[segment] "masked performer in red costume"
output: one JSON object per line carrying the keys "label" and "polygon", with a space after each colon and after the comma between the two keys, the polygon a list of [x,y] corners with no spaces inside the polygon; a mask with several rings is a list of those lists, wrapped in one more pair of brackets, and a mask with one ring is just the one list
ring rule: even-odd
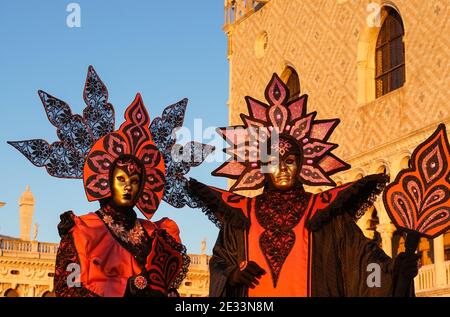
{"label": "masked performer in red costume", "polygon": [[[77,216],[71,211],[62,214],[58,229],[62,240],[57,254],[54,284],[57,296],[171,296],[177,294],[176,289],[186,275],[189,261],[185,248],[181,243],[177,224],[167,217],[155,222],[150,221],[162,198],[174,206],[195,205],[185,194],[184,188],[187,181],[183,176],[193,164],[188,161],[173,162],[170,151],[176,141],[172,131],[183,123],[187,99],[166,108],[162,118],[156,118],[152,123],[139,93],[125,112],[125,122],[114,132],[114,108],[107,102],[108,94],[106,88],[92,67],[90,66],[85,87],[84,98],[87,105],[82,116],[72,114],[69,106],[62,101],[44,92],[39,93],[50,122],[58,128],[58,137],[62,140],[49,145],[45,140],[30,140],[9,143],[19,150],[36,166],[45,166],[51,176],[67,178],[83,178],[85,191],[89,201],[100,201],[100,209],[82,216]],[[205,153],[213,149],[192,141],[188,150]],[[135,205],[148,220],[138,219],[133,206]],[[178,147],[178,153],[183,153],[183,147]],[[195,165],[202,162],[196,157]]]}
{"label": "masked performer in red costume", "polygon": [[[232,158],[214,171],[213,175],[237,179],[230,191],[264,189],[263,194],[250,198],[208,186],[191,179],[190,191],[205,203],[203,210],[221,228],[210,263],[210,296],[392,296],[398,282],[405,281],[410,284],[417,273],[417,255],[402,255],[393,261],[372,241],[366,238],[355,222],[373,202],[377,195],[381,193],[388,180],[386,174],[370,175],[358,181],[333,188],[318,194],[307,193],[302,185],[336,186],[330,175],[351,167],[329,152],[338,146],[327,141],[339,120],[315,120],[316,112],[306,113],[307,98],[306,94],[288,103],[290,91],[275,73],[264,92],[269,105],[246,96],[249,115],[240,115],[245,126],[218,129],[231,147],[226,150]],[[379,285],[369,282],[374,262],[379,265],[381,278]],[[263,144],[272,151],[266,160],[261,149]],[[270,161],[274,153],[280,155],[276,161]],[[267,173],[261,168],[268,168]]]}

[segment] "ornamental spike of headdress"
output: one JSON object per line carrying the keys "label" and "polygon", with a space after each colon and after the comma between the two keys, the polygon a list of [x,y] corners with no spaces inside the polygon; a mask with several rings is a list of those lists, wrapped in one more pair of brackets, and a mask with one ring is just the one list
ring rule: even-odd
{"label": "ornamental spike of headdress", "polygon": [[264,91],[267,104],[249,96],[245,97],[249,115],[240,114],[244,125],[221,128],[217,130],[230,146],[225,151],[232,157],[213,172],[213,176],[222,176],[237,180],[231,188],[232,191],[245,190],[254,190],[263,187],[265,182],[265,177],[261,170],[264,163],[261,156],[261,144],[270,138],[276,132],[280,139],[279,147],[281,153],[282,138],[294,140],[301,152],[301,164],[299,176],[303,184],[310,185],[324,185],[333,186],[337,184],[329,177],[340,171],[350,169],[349,165],[330,152],[337,147],[337,144],[326,142],[340,121],[339,119],[315,120],[316,112],[307,113],[307,95],[303,95],[289,102],[289,89],[275,73]]}
{"label": "ornamental spike of headdress", "polygon": [[108,91],[92,66],[89,66],[83,95],[86,106],[83,112],[83,116],[73,114],[69,105],[63,101],[39,89],[38,93],[50,122],[57,128],[57,135],[60,141],[56,141],[51,144],[42,139],[7,142],[21,152],[32,163],[38,167],[44,167],[52,177],[82,179],[84,159],[92,146],[99,138],[114,130],[114,108],[108,101]]}
{"label": "ornamental spike of headdress", "polygon": [[[184,146],[176,144],[175,129],[182,126],[187,103],[187,98],[165,108],[162,117],[156,117],[152,123],[139,93],[125,112],[125,122],[115,132],[114,109],[108,101],[108,91],[92,66],[89,67],[83,95],[86,106],[82,116],[73,114],[68,104],[42,91],[38,92],[49,120],[56,128],[59,140],[50,144],[42,139],[7,142],[21,152],[36,167],[44,167],[51,176],[62,178],[84,179],[86,195],[90,201],[102,199],[111,196],[109,172],[115,161],[124,156],[132,156],[142,163],[144,174],[144,182],[137,206],[148,219],[152,216],[161,199],[178,208],[188,205],[195,208],[199,203],[188,194],[186,176],[192,166],[198,166],[213,151],[214,147],[196,142],[190,142]],[[172,155],[175,151],[179,155]]]}

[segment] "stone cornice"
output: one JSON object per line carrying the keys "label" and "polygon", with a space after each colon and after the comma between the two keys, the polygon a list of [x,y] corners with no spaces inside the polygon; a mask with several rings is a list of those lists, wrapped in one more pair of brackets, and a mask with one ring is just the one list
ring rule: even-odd
{"label": "stone cornice", "polygon": [[55,267],[55,261],[53,260],[42,259],[40,260],[33,260],[17,258],[0,257],[0,265],[18,265],[24,265],[43,266],[53,268]]}
{"label": "stone cornice", "polygon": [[417,145],[422,142],[432,134],[440,123],[444,123],[448,126],[450,123],[450,119],[445,120],[437,122],[410,133],[404,136],[390,142],[373,148],[353,156],[346,159],[346,161],[353,165],[357,166],[361,166],[366,165],[372,163],[374,158],[384,159],[393,155],[398,154],[402,150],[406,150],[412,152]]}

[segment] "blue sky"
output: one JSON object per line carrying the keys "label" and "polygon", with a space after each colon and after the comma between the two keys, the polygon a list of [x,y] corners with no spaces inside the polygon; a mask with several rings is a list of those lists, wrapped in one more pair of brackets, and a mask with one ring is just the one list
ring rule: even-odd
{"label": "blue sky", "polygon": [[[116,109],[116,128],[122,123],[124,110],[133,100],[136,93],[140,92],[152,118],[160,115],[164,107],[185,97],[190,98],[184,125],[191,129],[195,118],[202,118],[204,127],[227,125],[228,64],[226,58],[226,37],[222,30],[223,18],[223,0],[183,1],[128,1],[78,0],[81,10],[81,28],[68,28],[66,6],[73,1],[52,0],[38,2],[0,0],[0,119],[0,200],[8,204],[0,210],[0,234],[19,236],[18,199],[28,183],[37,200],[33,222],[39,223],[39,241],[59,242],[56,226],[59,221],[59,214],[70,209],[78,215],[97,210],[98,203],[87,203],[81,180],[58,179],[49,176],[44,168],[37,168],[5,141],[43,138],[50,142],[57,141],[55,128],[49,123],[37,93],[41,89],[67,102],[75,113],[81,113],[85,105],[82,98],[83,87],[88,66],[92,64],[108,88],[110,101]],[[179,224],[182,238],[191,254],[199,252],[201,239],[207,238],[210,253],[218,231],[199,210],[174,208],[162,202],[154,218],[170,217]],[[226,180],[211,177],[209,173],[221,163],[207,163],[191,171],[189,175],[214,186],[225,188]]]}

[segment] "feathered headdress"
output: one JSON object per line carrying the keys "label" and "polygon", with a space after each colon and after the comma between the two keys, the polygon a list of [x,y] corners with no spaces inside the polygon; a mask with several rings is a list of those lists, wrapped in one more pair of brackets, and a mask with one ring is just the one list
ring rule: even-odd
{"label": "feathered headdress", "polygon": [[[157,208],[161,199],[178,208],[187,205],[197,208],[197,202],[188,194],[185,175],[192,166],[198,166],[215,149],[211,146],[191,141],[186,146],[177,145],[174,130],[182,125],[187,104],[187,98],[166,108],[161,118],[157,116],[152,123],[139,93],[125,112],[125,122],[114,132],[114,108],[108,101],[108,91],[92,66],[89,66],[84,92],[84,100],[87,105],[83,112],[83,116],[73,114],[68,104],[42,91],[38,92],[49,120],[57,129],[58,141],[51,144],[41,139],[7,142],[18,150],[36,166],[45,168],[52,177],[83,179],[86,193],[89,201],[105,198],[111,195],[109,172],[114,161],[123,156],[132,156],[142,163],[144,170],[144,185],[137,203],[137,206],[147,218],[151,217]],[[176,157],[171,153],[182,153],[183,158]]]}
{"label": "feathered headdress", "polygon": [[[329,176],[351,167],[330,152],[339,145],[326,142],[340,121],[339,119],[321,120],[315,120],[316,112],[307,113],[307,95],[303,95],[289,102],[289,89],[275,73],[266,88],[265,93],[267,104],[248,96],[245,97],[248,109],[249,115],[240,114],[244,125],[231,127],[219,128],[218,131],[230,146],[225,151],[232,157],[213,172],[213,176],[222,176],[237,180],[230,190],[234,191],[259,189],[264,186],[265,177],[260,169],[264,164],[261,154],[261,144],[269,139],[275,131],[280,138],[293,139],[301,151],[301,164],[299,176],[303,183],[307,185],[336,185]],[[278,146],[282,148],[282,141]]]}

